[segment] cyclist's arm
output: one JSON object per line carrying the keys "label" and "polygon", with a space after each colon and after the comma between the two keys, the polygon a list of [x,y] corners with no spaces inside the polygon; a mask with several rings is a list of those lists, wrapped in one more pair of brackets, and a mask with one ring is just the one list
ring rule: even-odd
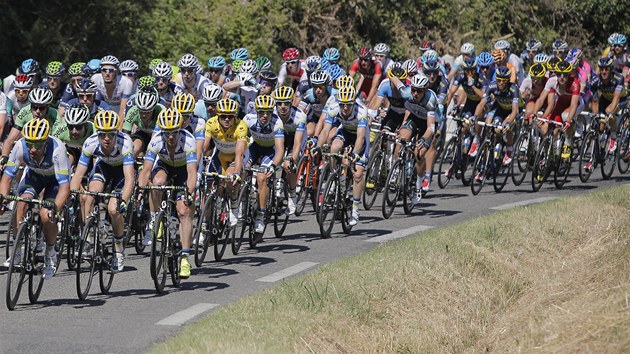
{"label": "cyclist's arm", "polygon": [[247,148],[247,141],[242,140],[244,141],[237,141],[235,151],[235,157],[234,161],[235,173],[240,175],[241,172],[243,168],[244,159],[244,155]]}
{"label": "cyclist's arm", "polygon": [[353,153],[360,153],[363,148],[365,140],[366,132],[366,127],[361,127],[357,129],[357,135],[353,150]]}
{"label": "cyclist's arm", "polygon": [[284,136],[282,137],[277,137],[274,139],[275,149],[275,154],[273,160],[274,165],[276,166],[280,166],[282,164],[284,151]]}
{"label": "cyclist's arm", "polygon": [[2,149],[2,156],[8,156],[11,151],[14,142],[19,138],[20,134],[20,130],[14,127],[15,128],[12,128],[8,136],[4,142]]}
{"label": "cyclist's arm", "polygon": [[87,172],[87,167],[82,164],[77,164],[76,168],[70,183],[71,189],[75,190],[79,190],[81,187],[81,183],[82,179],[85,175]]}
{"label": "cyclist's arm", "polygon": [[70,166],[67,151],[64,144],[57,140],[56,142],[56,146],[53,152],[54,160],[53,158],[54,171],[58,186],[57,194],[54,201],[57,211],[61,210],[67,201],[70,191],[69,168]]}
{"label": "cyclist's arm", "polygon": [[517,115],[519,111],[519,107],[518,103],[513,103],[512,106],[512,110],[510,114],[506,119],[507,123],[511,124],[515,121],[516,115]]}
{"label": "cyclist's arm", "polygon": [[375,74],[373,77],[372,84],[367,98],[366,101],[367,102],[369,103],[375,95],[382,76],[382,74]]}
{"label": "cyclist's arm", "polygon": [[[618,91],[616,90],[613,95],[613,99],[610,104],[606,107],[606,114],[609,114],[614,113],[619,103],[621,96],[621,91]],[[0,131],[1,133],[1,129]]]}
{"label": "cyclist's arm", "polygon": [[320,116],[315,129],[314,136],[319,138],[320,137],[322,132],[325,127],[326,116],[326,112],[322,112],[320,115]]}
{"label": "cyclist's arm", "polygon": [[435,119],[435,112],[430,110],[427,114],[427,128],[422,137],[425,141],[429,142],[433,135],[434,135]]}
{"label": "cyclist's arm", "polygon": [[0,182],[0,194],[5,195],[7,195],[9,192],[10,187],[12,179],[12,177],[10,177],[6,174],[3,174],[1,179]]}
{"label": "cyclist's arm", "polygon": [[549,92],[549,95],[548,93],[547,97],[548,102],[547,107],[543,114],[543,117],[548,117],[552,112],[555,105],[555,92]]}
{"label": "cyclist's arm", "polygon": [[474,115],[477,117],[478,117],[482,114],[486,104],[487,104],[487,98],[483,97],[485,98],[482,98],[475,109]]}

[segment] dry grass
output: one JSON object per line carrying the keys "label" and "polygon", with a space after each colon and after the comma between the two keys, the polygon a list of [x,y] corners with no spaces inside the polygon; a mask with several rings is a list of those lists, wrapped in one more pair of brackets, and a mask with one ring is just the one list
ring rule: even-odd
{"label": "dry grass", "polygon": [[381,246],[370,252],[323,267],[311,274],[282,284],[261,294],[245,298],[184,329],[180,335],[156,346],[155,352],[274,353],[278,352],[321,353],[509,352],[528,351],[559,352],[621,352],[630,350],[630,285],[628,233],[630,229],[630,187],[603,190],[587,196],[560,199],[543,205],[505,211]]}

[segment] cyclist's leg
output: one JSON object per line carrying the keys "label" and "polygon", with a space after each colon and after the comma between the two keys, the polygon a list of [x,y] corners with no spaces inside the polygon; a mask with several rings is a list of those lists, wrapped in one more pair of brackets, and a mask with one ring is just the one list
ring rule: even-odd
{"label": "cyclist's leg", "polygon": [[[107,181],[106,174],[107,167],[102,161],[98,161],[100,162],[95,163],[93,168],[90,174],[89,179],[88,190],[94,192],[102,192],[104,188],[105,182]],[[87,195],[81,195],[81,201],[84,220],[86,220],[90,213],[94,202],[94,197]]]}

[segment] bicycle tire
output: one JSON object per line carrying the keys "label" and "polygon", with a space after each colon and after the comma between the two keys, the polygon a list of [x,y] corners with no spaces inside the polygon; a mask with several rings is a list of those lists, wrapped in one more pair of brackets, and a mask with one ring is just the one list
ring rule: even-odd
{"label": "bicycle tire", "polygon": [[247,233],[249,239],[249,233],[253,230],[250,223],[248,223],[250,206],[249,201],[249,184],[242,184],[237,201],[237,207],[239,220],[236,226],[232,228],[232,238],[231,247],[233,255],[237,255],[242,245],[245,233]]}
{"label": "bicycle tire", "polygon": [[529,170],[529,164],[528,160],[531,153],[529,150],[531,147],[529,134],[523,134],[519,136],[514,145],[513,156],[512,162],[510,164],[510,173],[512,181],[515,186],[520,186],[525,179]]}
{"label": "bicycle tire", "polygon": [[619,140],[619,148],[618,146],[619,152],[617,162],[618,171],[622,174],[626,174],[630,168],[630,159],[628,155],[630,152],[630,125],[629,125],[622,129],[621,137]]}
{"label": "bicycle tire", "polygon": [[57,253],[57,258],[55,266],[58,271],[60,266],[60,265],[65,249],[67,241],[68,235],[69,212],[67,207],[68,206],[64,205],[61,211],[60,215],[62,215],[62,219],[57,221],[61,223],[61,232],[58,231],[56,241],[54,246]]}
{"label": "bicycle tire", "polygon": [[[323,190],[325,187],[325,183],[328,178],[331,169],[329,161],[326,161],[323,166],[318,176],[319,181],[318,182],[317,191],[315,199],[315,208],[316,214],[319,210],[319,206],[321,202]],[[316,219],[319,220],[319,218]]]}
{"label": "bicycle tire", "polygon": [[[30,304],[35,304],[40,296],[44,281],[41,271],[44,263],[39,263],[37,259],[42,259],[38,255],[36,250],[29,247],[31,254],[30,258],[32,267],[29,273],[28,288],[28,296]],[[35,235],[39,235],[41,231],[41,226],[36,224],[35,231]],[[56,263],[58,264],[61,257],[57,257],[58,262]]]}
{"label": "bicycle tire", "polygon": [[[402,168],[402,164],[401,160],[396,160],[389,173],[386,182],[383,192],[382,209],[382,214],[385,219],[389,219],[393,213],[393,211],[395,208],[402,189],[401,183],[402,179],[402,175],[404,172]],[[394,184],[392,187],[392,183]],[[393,195],[391,194],[393,191]]]}
{"label": "bicycle tire", "polygon": [[[591,131],[585,136],[581,147],[578,161],[579,175],[581,182],[586,183],[589,179],[594,169],[595,162],[595,151],[598,147],[596,145],[595,133]],[[593,166],[588,172],[585,168],[589,162],[593,164]]]}
{"label": "bicycle tire", "polygon": [[510,177],[510,166],[512,162],[506,165],[503,164],[503,158],[507,153],[507,147],[505,144],[501,144],[501,151],[498,157],[494,159],[493,185],[495,192],[499,193],[503,190],[507,183],[507,181]]}
{"label": "bicycle tire", "polygon": [[150,269],[152,278],[154,282],[155,288],[158,293],[162,293],[165,287],[167,272],[167,266],[166,253],[169,235],[168,234],[168,228],[166,225],[164,211],[159,211],[156,216],[152,232],[153,238],[150,261]]}
{"label": "bicycle tire", "polygon": [[221,261],[227,246],[229,235],[226,231],[227,229],[229,233],[229,208],[227,198],[221,198],[220,206],[217,210],[217,202],[219,199],[215,199],[215,201],[212,213],[213,217],[213,222],[219,226],[213,224],[213,229],[217,229],[217,234],[212,236],[214,245],[214,257],[216,261]]}
{"label": "bicycle tire", "polygon": [[[472,195],[478,195],[482,189],[484,184],[487,178],[488,172],[488,162],[491,157],[490,154],[491,153],[490,144],[488,141],[484,141],[480,147],[478,148],[478,152],[475,158],[475,161],[473,165],[473,176],[470,183]],[[482,171],[484,172],[480,182],[476,176]]]}
{"label": "bicycle tire", "polygon": [[340,214],[342,229],[345,234],[350,234],[352,230],[353,226],[349,224],[349,220],[352,214],[353,203],[352,196],[352,192],[353,178],[350,178],[350,176],[347,176],[345,185],[342,188],[342,200],[338,201],[339,206],[337,209]]}
{"label": "bicycle tire", "polygon": [[415,206],[413,202],[413,196],[417,193],[416,186],[417,175],[417,171],[414,164],[411,168],[411,172],[410,176],[406,176],[406,171],[402,177],[403,179],[401,184],[403,187],[402,194],[403,192],[403,210],[406,215],[408,215],[412,213]]}
{"label": "bicycle tire", "polygon": [[619,149],[615,149],[612,153],[608,151],[608,147],[610,143],[611,138],[609,134],[604,148],[600,150],[600,154],[604,155],[600,165],[602,176],[604,180],[609,180],[612,176],[616,167],[618,154],[617,153]]}
{"label": "bicycle tire", "polygon": [[564,185],[567,181],[571,169],[572,161],[572,156],[568,159],[561,159],[559,162],[554,174],[554,183],[557,189],[562,189]]}
{"label": "bicycle tire", "polygon": [[5,259],[9,260],[13,253],[13,248],[16,243],[17,227],[16,228],[16,233],[14,236],[13,229],[13,225],[16,221],[17,215],[17,202],[14,202],[13,209],[9,221],[7,228],[6,238],[5,245]]}
{"label": "bicycle tire", "polygon": [[177,242],[171,241],[169,244],[171,248],[168,253],[167,257],[168,269],[169,274],[170,272],[171,281],[172,285],[178,289],[181,285],[181,281],[182,279],[179,274],[181,266],[181,245],[178,240]]}
{"label": "bicycle tire", "polygon": [[[454,177],[459,166],[457,166],[457,137],[452,137],[446,145],[442,151],[442,155],[438,166],[438,186],[442,189],[446,188],[450,182],[453,177]],[[446,176],[446,172],[450,170],[450,176]],[[445,171],[444,167],[447,167]]]}
{"label": "bicycle tire", "polygon": [[310,170],[308,161],[309,157],[308,155],[302,155],[298,161],[296,172],[297,176],[296,187],[296,206],[295,215],[300,216],[304,210],[309,193],[308,188],[308,184],[310,180]]}
{"label": "bicycle tire", "polygon": [[[212,218],[212,206],[214,198],[213,196],[205,198],[204,204],[199,214],[198,214],[196,226],[194,229],[194,233],[193,237],[195,249],[194,256],[194,262],[197,267],[201,267],[204,261],[207,254],[210,240],[211,236],[212,237],[210,232],[206,231],[204,234],[204,239],[202,244],[200,244],[199,240],[202,233],[202,228],[204,221],[209,223]],[[209,230],[214,226],[212,224],[206,228]]]}
{"label": "bicycle tire", "polygon": [[112,270],[112,266],[114,259],[115,253],[115,249],[114,240],[112,239],[110,243],[108,240],[105,242],[99,242],[97,245],[97,253],[101,255],[101,261],[98,267],[99,269],[99,286],[101,294],[105,295],[109,294],[113,281],[115,273]]}
{"label": "bicycle tire", "polygon": [[11,261],[9,264],[6,283],[6,303],[8,310],[13,311],[18,301],[22,286],[24,283],[28,261],[27,257],[29,250],[30,243],[26,238],[29,231],[29,226],[27,223],[23,223],[18,229],[14,245],[24,244],[24,249],[22,252],[22,256],[19,266],[14,265],[14,260],[16,256],[17,247],[13,247],[13,251],[11,255]]}
{"label": "bicycle tire", "polygon": [[339,179],[337,174],[334,170],[329,175],[325,184],[325,188],[322,197],[322,201],[318,211],[318,215],[320,234],[323,238],[330,238],[331,234],[337,215],[337,205]]}
{"label": "bicycle tire", "polygon": [[540,145],[532,170],[532,174],[531,183],[533,192],[538,192],[546,180],[549,173],[549,164],[550,158],[549,152],[551,148],[551,141],[549,135],[543,139]]}
{"label": "bicycle tire", "polygon": [[[93,217],[89,217],[86,222],[79,243],[79,248],[77,258],[76,275],[76,285],[78,298],[81,300],[85,300],[90,290],[92,282],[96,269],[96,262],[95,258],[96,252],[96,233],[98,230],[98,221]],[[87,241],[91,230],[95,236],[91,238],[92,242],[90,243]]]}
{"label": "bicycle tire", "polygon": [[288,222],[289,218],[288,207],[288,199],[290,198],[289,191],[289,186],[285,178],[282,184],[283,187],[280,196],[276,196],[276,201],[277,205],[273,223],[274,225],[274,235],[277,237],[281,237],[284,233],[286,229]]}
{"label": "bicycle tire", "polygon": [[[374,188],[368,189],[366,186],[363,190],[363,206],[365,210],[370,210],[372,207],[379,193],[379,188],[381,183],[380,178],[382,168],[384,160],[383,157],[383,152],[380,150],[375,150],[374,155],[370,155],[365,173],[366,185],[368,179],[371,178],[373,179]],[[376,179],[371,175],[376,172]]]}

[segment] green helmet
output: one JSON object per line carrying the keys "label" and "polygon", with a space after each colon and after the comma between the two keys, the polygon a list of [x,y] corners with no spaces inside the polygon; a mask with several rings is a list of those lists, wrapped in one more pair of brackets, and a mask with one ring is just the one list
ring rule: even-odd
{"label": "green helmet", "polygon": [[152,59],[149,64],[149,73],[152,74],[154,69],[156,65],[163,61],[161,58],[154,58],[156,59]]}
{"label": "green helmet", "polygon": [[232,63],[232,71],[238,73],[236,72],[240,72],[239,71],[241,64],[242,66],[243,60],[234,60]]}
{"label": "green helmet", "polygon": [[147,90],[156,86],[156,81],[155,77],[151,76],[144,76],[139,78],[138,83],[138,88],[141,90]]}
{"label": "green helmet", "polygon": [[47,76],[61,76],[63,75],[65,71],[65,67],[61,62],[57,61],[51,61],[47,66],[45,70]]}
{"label": "green helmet", "polygon": [[255,59],[255,61],[260,72],[261,71],[271,70],[271,62],[269,58],[264,56],[263,56]]}
{"label": "green helmet", "polygon": [[84,62],[75,62],[69,67],[68,74],[71,76],[76,76],[81,74],[82,69],[86,63]]}

